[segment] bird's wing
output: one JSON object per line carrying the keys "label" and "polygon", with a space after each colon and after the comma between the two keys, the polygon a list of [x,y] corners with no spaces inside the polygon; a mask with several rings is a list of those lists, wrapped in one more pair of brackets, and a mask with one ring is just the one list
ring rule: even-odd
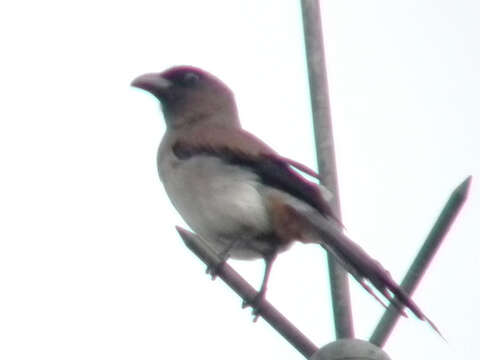
{"label": "bird's wing", "polygon": [[245,167],[256,173],[264,184],[283,191],[303,201],[313,207],[323,216],[337,220],[330,206],[323,196],[318,186],[314,183],[309,181],[292,169],[292,167],[308,175],[319,178],[318,174],[306,166],[292,160],[280,156],[271,148],[255,136],[241,129],[214,127],[202,127],[193,132],[182,134],[173,145],[173,150],[177,157],[186,159],[199,154],[217,157],[230,164]]}

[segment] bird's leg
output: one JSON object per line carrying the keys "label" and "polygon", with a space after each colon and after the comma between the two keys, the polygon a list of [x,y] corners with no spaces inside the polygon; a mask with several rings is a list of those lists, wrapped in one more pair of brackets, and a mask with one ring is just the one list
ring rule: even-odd
{"label": "bird's leg", "polygon": [[235,247],[241,240],[241,238],[238,238],[234,240],[230,242],[229,242],[223,250],[217,254],[220,258],[220,262],[218,264],[212,265],[208,265],[206,271],[206,273],[211,275],[213,281],[215,279],[218,273],[219,267],[228,260],[229,254],[231,249]]}
{"label": "bird's leg", "polygon": [[265,263],[265,267],[264,274],[262,282],[260,289],[253,299],[249,301],[245,300],[243,301],[242,306],[244,308],[249,306],[252,307],[253,321],[256,322],[259,316],[259,305],[265,298],[266,293],[267,289],[267,285],[271,270],[273,264],[277,254],[276,252],[273,252],[264,256]]}

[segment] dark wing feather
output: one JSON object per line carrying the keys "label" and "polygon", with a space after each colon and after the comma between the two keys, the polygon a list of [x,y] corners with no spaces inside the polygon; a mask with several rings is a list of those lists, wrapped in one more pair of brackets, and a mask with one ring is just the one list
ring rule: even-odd
{"label": "dark wing feather", "polygon": [[[179,139],[173,146],[173,151],[178,158],[187,159],[198,154],[217,157],[229,164],[245,167],[257,174],[263,183],[283,191],[305,202],[316,209],[320,214],[337,220],[331,208],[328,203],[323,197],[318,186],[312,182],[308,181],[297,172],[291,169],[290,165],[310,175],[316,174],[313,171],[292,161],[279,156],[268,147],[259,148],[258,143],[254,142],[256,147],[247,147],[243,146],[241,151],[236,143],[231,142],[227,144],[223,141],[213,143],[204,141],[202,142],[198,141],[192,142],[185,139]],[[244,145],[246,139],[251,142],[253,135],[241,131],[236,133],[241,139]],[[255,137],[255,141],[259,141]]]}

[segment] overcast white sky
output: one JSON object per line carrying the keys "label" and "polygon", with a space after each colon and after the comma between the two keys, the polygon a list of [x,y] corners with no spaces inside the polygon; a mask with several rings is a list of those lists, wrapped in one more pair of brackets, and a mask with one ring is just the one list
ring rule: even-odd
{"label": "overcast white sky", "polygon": [[[253,325],[249,311],[240,309],[241,300],[219,280],[212,282],[204,273],[205,268],[182,244],[173,227],[183,222],[170,204],[156,175],[155,154],[165,126],[155,99],[128,86],[134,76],[180,64],[198,65],[222,78],[236,93],[243,124],[285,155],[315,166],[299,3],[293,0],[195,1],[23,1],[0,4],[0,104],[0,359],[64,359],[255,358],[297,359],[302,357],[261,319]],[[474,175],[470,198],[413,298],[441,329],[449,343],[443,342],[426,324],[412,318],[401,320],[385,348],[393,359],[463,359],[475,357],[480,311],[478,220],[480,209],[477,180],[480,173],[479,146],[480,6],[472,1],[368,1],[324,0],[322,10],[344,223],[350,234],[400,280],[451,191],[468,175]],[[273,271],[267,298],[319,346],[334,340],[324,251],[317,246],[297,246],[279,258]],[[351,282],[356,334],[360,338],[368,338],[384,310],[364,290]],[[234,267],[255,284],[259,284],[264,264],[233,262]]]}

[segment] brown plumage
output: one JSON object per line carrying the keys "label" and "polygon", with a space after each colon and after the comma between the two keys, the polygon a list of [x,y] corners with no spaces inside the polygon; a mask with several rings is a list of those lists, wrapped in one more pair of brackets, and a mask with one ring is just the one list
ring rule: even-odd
{"label": "brown plumage", "polygon": [[147,90],[160,100],[167,125],[167,130],[158,151],[158,166],[161,179],[172,202],[189,226],[217,251],[224,256],[242,259],[264,258],[266,263],[264,278],[259,294],[259,300],[265,295],[269,272],[277,254],[289,248],[293,241],[320,244],[338,260],[367,291],[383,304],[370,285],[389,301],[393,301],[403,314],[402,306],[408,307],[419,319],[427,321],[437,332],[436,327],[396,283],[380,263],[372,258],[359,246],[342,233],[342,227],[316,184],[303,177],[299,172],[319,178],[317,174],[306,166],[281,156],[259,139],[241,128],[234,97],[230,89],[217,78],[198,68],[183,66],[170,69],[162,73],[142,75],[133,81],[132,85]]}

